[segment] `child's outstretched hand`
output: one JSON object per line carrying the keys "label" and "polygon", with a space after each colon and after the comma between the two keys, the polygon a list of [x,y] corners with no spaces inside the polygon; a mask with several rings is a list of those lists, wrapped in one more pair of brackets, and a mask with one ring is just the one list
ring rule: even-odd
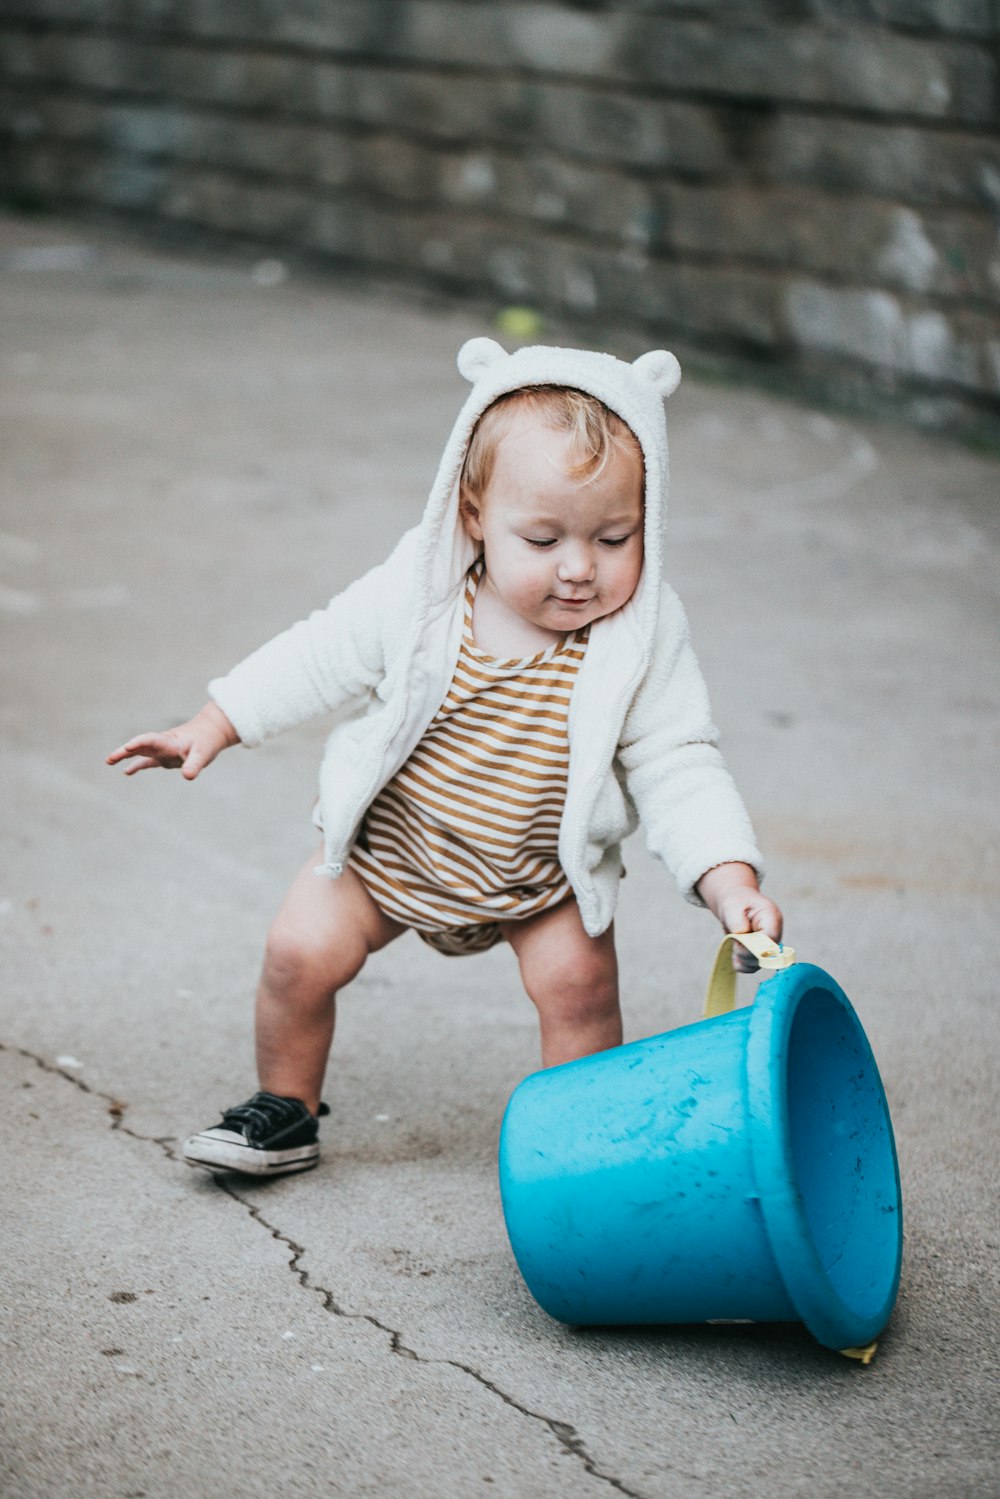
{"label": "child's outstretched hand", "polygon": [[[721,864],[708,871],[698,883],[698,893],[720,922],[725,932],[761,931],[780,943],[783,926],[782,912],[774,903],[760,892],[755,871],[748,865],[740,863]],[[754,972],[759,966],[752,953],[734,943],[733,966],[743,972]]]}
{"label": "child's outstretched hand", "polygon": [[126,776],[150,768],[180,769],[184,778],[192,780],[226,748],[239,742],[239,736],[229,719],[214,702],[209,702],[193,718],[171,730],[137,735],[107,756],[106,763],[112,765],[128,760],[133,761],[125,769]]}

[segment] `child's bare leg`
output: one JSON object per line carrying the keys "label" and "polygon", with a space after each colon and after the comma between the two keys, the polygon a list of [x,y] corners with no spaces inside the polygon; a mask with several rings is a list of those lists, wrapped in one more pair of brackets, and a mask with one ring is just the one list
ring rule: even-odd
{"label": "child's bare leg", "polygon": [[622,1023],[619,1005],[617,965],[612,928],[595,939],[585,933],[575,899],[571,899],[533,918],[507,924],[504,931],[517,956],[525,989],[537,1008],[540,1022],[543,1067],[553,1066],[618,1045],[622,1040]]}
{"label": "child's bare leg", "polygon": [[348,867],[340,878],[332,881],[313,872],[320,858],[313,856],[296,877],[271,929],[268,940],[256,1003],[256,1047],[260,1087],[268,1092],[301,1100],[313,1114],[317,1113],[334,1027],[336,993],[358,974],[369,954],[386,945],[406,928],[384,915],[354,871]]}

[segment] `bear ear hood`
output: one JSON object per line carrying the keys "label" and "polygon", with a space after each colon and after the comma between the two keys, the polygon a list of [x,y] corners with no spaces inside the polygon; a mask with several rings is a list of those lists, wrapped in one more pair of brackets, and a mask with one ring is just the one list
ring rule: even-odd
{"label": "bear ear hood", "polygon": [[[519,356],[509,354],[496,340],[486,337],[476,337],[463,344],[457,356],[457,364],[461,374],[472,384],[476,384],[490,372],[499,372],[506,361]],[[637,377],[648,382],[663,398],[669,397],[680,383],[681,374],[679,362],[671,352],[662,349],[650,351],[639,356],[630,367]],[[606,359],[611,356],[588,356],[585,351],[565,351],[561,353],[578,353],[582,360],[591,357]],[[535,355],[550,352],[539,348],[531,350]]]}
{"label": "bear ear hood", "polygon": [[475,384],[489,369],[510,357],[498,342],[488,337],[477,337],[467,341],[460,349],[457,358],[457,363],[460,373],[471,383]]}
{"label": "bear ear hood", "polygon": [[458,482],[471,434],[481,414],[500,396],[529,387],[551,385],[570,387],[595,396],[625,421],[638,439],[644,459],[644,573],[632,602],[638,610],[641,635],[650,642],[655,625],[663,552],[663,537],[668,491],[668,453],[664,400],[678,388],[681,368],[674,354],[660,348],[642,354],[631,363],[607,354],[561,347],[527,346],[510,353],[493,338],[482,336],[465,341],[456,356],[459,371],[472,387],[449,439],[420,528],[428,603],[452,590],[473,559],[474,549],[462,526],[458,505]]}
{"label": "bear ear hood", "polygon": [[678,360],[672,353],[666,350],[653,350],[638,357],[632,364],[632,369],[641,377],[648,380],[653,387],[664,399],[672,395],[680,383],[681,372]]}

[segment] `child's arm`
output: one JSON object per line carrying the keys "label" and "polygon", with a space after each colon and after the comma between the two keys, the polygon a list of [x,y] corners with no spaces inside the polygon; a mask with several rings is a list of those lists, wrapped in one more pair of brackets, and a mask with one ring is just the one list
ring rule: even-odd
{"label": "child's arm", "polygon": [[414,598],[415,556],[419,533],[413,529],[405,534],[388,559],[349,585],[326,605],[264,644],[225,675],[210,682],[208,692],[235,727],[243,744],[251,747],[300,724],[352,705],[363,704],[386,678],[387,658],[411,632],[420,602]]}
{"label": "child's arm", "polygon": [[134,761],[124,769],[127,776],[149,768],[181,769],[184,779],[192,780],[225,749],[240,742],[239,735],[227,716],[215,702],[208,702],[193,718],[171,730],[138,735],[108,755],[106,764],[113,765],[125,760]]}
{"label": "child's arm", "polygon": [[[783,926],[782,912],[775,904],[760,892],[755,870],[748,864],[734,862],[719,864],[706,872],[695,886],[696,892],[720,922],[725,932],[762,931],[780,943]],[[734,966],[745,972],[755,971],[759,965],[750,953],[737,944],[734,953]]]}

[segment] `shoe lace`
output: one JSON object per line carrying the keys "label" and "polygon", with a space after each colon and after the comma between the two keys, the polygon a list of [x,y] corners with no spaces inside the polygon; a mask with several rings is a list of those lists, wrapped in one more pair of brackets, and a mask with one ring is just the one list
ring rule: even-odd
{"label": "shoe lace", "polygon": [[281,1126],[288,1123],[305,1108],[298,1100],[259,1092],[243,1104],[224,1110],[222,1118],[224,1127],[236,1127],[249,1139],[260,1137],[273,1132]]}

